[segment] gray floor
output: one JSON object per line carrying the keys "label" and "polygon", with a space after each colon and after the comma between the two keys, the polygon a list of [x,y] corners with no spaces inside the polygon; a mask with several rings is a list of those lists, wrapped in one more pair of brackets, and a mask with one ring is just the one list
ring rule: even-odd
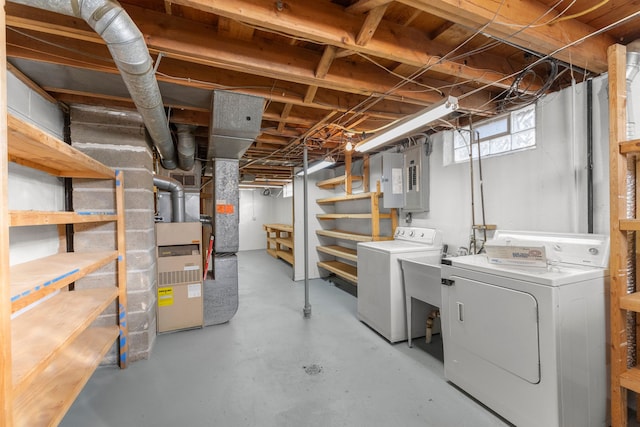
{"label": "gray floor", "polygon": [[135,362],[126,370],[110,367],[99,368],[61,423],[65,427],[134,426],[138,427],[253,426],[366,426],[477,427],[510,425],[444,379],[440,342],[408,348],[406,343],[391,344],[356,319],[356,298],[330,283],[320,280],[311,280],[312,319],[303,319],[304,293],[303,282],[291,282],[291,266],[268,256],[264,250],[239,253],[240,309],[227,324],[158,336],[151,360]]}

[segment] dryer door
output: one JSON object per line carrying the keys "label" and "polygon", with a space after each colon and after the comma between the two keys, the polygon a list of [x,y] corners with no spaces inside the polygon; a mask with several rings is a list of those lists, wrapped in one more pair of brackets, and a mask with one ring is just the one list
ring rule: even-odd
{"label": "dryer door", "polygon": [[486,360],[496,367],[503,369],[535,385],[540,381],[540,372],[538,312],[537,300],[530,294],[460,277],[451,277],[455,282],[448,290],[450,298],[442,302],[448,304],[450,339],[477,356]]}

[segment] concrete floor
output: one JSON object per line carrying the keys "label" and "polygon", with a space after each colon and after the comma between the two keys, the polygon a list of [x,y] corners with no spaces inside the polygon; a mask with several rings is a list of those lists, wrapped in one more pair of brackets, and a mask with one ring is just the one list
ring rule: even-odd
{"label": "concrete floor", "polygon": [[510,426],[506,422],[444,379],[441,342],[418,344],[411,349],[404,342],[392,345],[356,318],[357,298],[324,280],[311,280],[312,318],[303,319],[304,283],[291,281],[291,267],[259,250],[239,253],[239,283],[240,303],[238,312],[228,323],[201,329],[162,335],[158,337],[150,360],[133,363],[126,371],[111,366],[98,369],[61,423],[63,427],[147,426],[151,427],[244,426],[276,427],[343,426],[463,427]]}

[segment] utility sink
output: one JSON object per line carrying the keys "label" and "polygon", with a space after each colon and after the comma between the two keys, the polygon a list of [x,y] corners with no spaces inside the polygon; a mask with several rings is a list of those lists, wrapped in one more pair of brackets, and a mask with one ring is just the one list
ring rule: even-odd
{"label": "utility sink", "polygon": [[439,309],[442,303],[441,298],[441,264],[434,264],[434,257],[418,257],[416,258],[401,258],[400,260],[402,267],[405,292],[405,298],[408,334],[408,346],[412,346],[411,338],[412,312],[412,305],[411,298],[417,299],[433,306],[434,310],[432,310],[427,320],[426,341],[430,342],[431,333],[434,319],[439,316]]}

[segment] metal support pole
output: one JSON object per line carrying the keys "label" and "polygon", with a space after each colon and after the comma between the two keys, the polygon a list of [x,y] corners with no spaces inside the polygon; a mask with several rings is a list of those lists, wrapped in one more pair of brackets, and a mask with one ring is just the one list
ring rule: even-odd
{"label": "metal support pole", "polygon": [[594,233],[594,200],[593,177],[594,164],[593,163],[593,91],[592,80],[591,78],[587,80],[587,204],[587,229],[588,233]]}
{"label": "metal support pole", "polygon": [[305,276],[304,280],[305,296],[305,305],[303,310],[304,318],[311,318],[311,306],[309,302],[309,282],[308,265],[309,261],[308,246],[308,191],[307,186],[308,178],[307,174],[308,166],[308,149],[306,144],[306,140],[303,140],[303,167],[304,171],[303,182],[303,199],[304,207],[303,211],[304,219],[304,272]]}

